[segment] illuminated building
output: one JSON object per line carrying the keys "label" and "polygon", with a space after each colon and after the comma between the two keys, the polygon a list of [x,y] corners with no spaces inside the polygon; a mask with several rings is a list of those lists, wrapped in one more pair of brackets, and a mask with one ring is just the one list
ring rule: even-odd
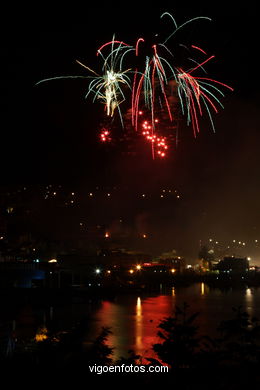
{"label": "illuminated building", "polygon": [[[181,273],[185,270],[186,264],[185,259],[180,256],[172,256],[166,257],[168,256],[163,256],[159,259],[159,263],[162,265],[164,265],[170,267],[172,273]],[[172,271],[175,270],[174,272]]]}

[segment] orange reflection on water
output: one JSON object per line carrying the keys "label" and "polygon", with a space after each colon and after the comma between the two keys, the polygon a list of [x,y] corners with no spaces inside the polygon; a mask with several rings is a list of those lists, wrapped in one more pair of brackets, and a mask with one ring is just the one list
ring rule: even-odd
{"label": "orange reflection on water", "polygon": [[159,295],[161,296],[143,298],[139,297],[131,297],[128,305],[113,302],[104,301],[100,309],[96,314],[96,320],[100,323],[100,328],[103,326],[110,326],[112,333],[108,339],[108,344],[115,348],[113,356],[114,360],[123,356],[128,357],[128,350],[131,349],[137,354],[143,356],[157,358],[152,349],[152,345],[161,341],[157,334],[159,329],[158,328],[159,323],[165,318],[173,315],[174,303],[174,295],[171,300],[167,295]]}
{"label": "orange reflection on water", "polygon": [[135,349],[138,354],[156,358],[157,357],[154,353],[152,349],[152,345],[161,342],[161,340],[158,335],[158,326],[163,319],[173,315],[173,304],[174,296],[171,300],[169,296],[161,295],[160,296],[147,298],[142,301],[142,315],[141,319],[142,329],[142,343],[135,345]]}
{"label": "orange reflection on water", "polygon": [[137,298],[136,307],[136,339],[135,343],[138,350],[142,349],[142,336],[143,338],[142,331],[142,305],[141,298],[139,297]]}
{"label": "orange reflection on water", "polygon": [[110,327],[111,333],[108,337],[107,342],[109,346],[115,348],[113,355],[113,359],[116,360],[121,357],[126,355],[124,348],[125,344],[124,340],[125,338],[125,334],[128,333],[127,325],[128,325],[126,320],[127,316],[127,309],[122,305],[109,301],[103,301],[100,309],[97,314],[97,319],[100,324],[99,331],[101,330],[101,327]]}

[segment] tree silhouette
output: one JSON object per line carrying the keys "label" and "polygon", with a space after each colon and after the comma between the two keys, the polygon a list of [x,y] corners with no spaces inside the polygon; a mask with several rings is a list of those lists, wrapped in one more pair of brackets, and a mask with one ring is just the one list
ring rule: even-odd
{"label": "tree silhouette", "polygon": [[194,325],[194,321],[197,317],[198,313],[190,315],[187,314],[188,305],[184,303],[182,308],[177,307],[175,311],[175,316],[166,318],[160,323],[159,328],[161,329],[158,333],[159,337],[163,340],[163,344],[154,344],[153,349],[157,354],[160,360],[174,368],[189,368],[193,366],[196,355],[196,352],[200,344],[200,339],[197,335],[198,327]]}

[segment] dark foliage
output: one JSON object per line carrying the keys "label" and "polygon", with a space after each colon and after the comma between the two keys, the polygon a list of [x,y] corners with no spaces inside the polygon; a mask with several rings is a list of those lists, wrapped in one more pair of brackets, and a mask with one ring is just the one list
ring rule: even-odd
{"label": "dark foliage", "polygon": [[[109,346],[108,340],[111,330],[105,327],[88,348],[84,343],[86,325],[84,321],[70,331],[53,334],[48,334],[45,340],[38,342],[34,340],[29,343],[15,347],[11,353],[1,357],[1,365],[3,369],[19,369],[45,372],[46,374],[63,375],[73,372],[90,379],[94,378],[102,384],[109,384],[118,379],[120,383],[135,384],[133,383],[160,385],[162,380],[165,385],[175,383],[186,389],[194,389],[194,384],[213,389],[242,389],[251,383],[255,384],[260,383],[260,328],[258,320],[239,308],[234,309],[234,317],[221,323],[218,328],[220,337],[214,339],[206,336],[199,336],[196,320],[199,314],[195,313],[190,314],[188,305],[184,303],[182,307],[177,307],[174,316],[163,319],[160,324],[158,334],[163,342],[153,345],[153,350],[157,353],[158,359],[136,355],[134,351],[129,351],[129,357],[113,361],[113,347]],[[154,366],[167,364],[170,369],[170,373],[157,375],[146,374],[107,374],[99,375],[90,371],[89,366],[100,366],[123,365],[128,366],[147,363]]]}

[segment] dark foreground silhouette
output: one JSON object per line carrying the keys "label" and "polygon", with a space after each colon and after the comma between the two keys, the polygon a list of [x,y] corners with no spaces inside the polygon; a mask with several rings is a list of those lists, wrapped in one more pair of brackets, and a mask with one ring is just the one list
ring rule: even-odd
{"label": "dark foreground silhouette", "polygon": [[[188,305],[184,303],[182,307],[177,307],[173,316],[163,319],[160,324],[158,334],[162,342],[154,345],[153,348],[159,359],[153,359],[146,356],[137,356],[133,351],[129,351],[129,357],[113,361],[113,348],[107,344],[107,339],[112,330],[104,327],[95,341],[89,346],[84,345],[84,340],[86,325],[83,321],[70,331],[53,334],[47,334],[43,328],[36,339],[23,345],[17,345],[13,339],[9,338],[6,348],[1,350],[1,365],[2,373],[14,373],[19,371],[27,376],[27,380],[35,373],[45,381],[49,376],[61,380],[71,373],[75,385],[77,380],[83,377],[85,382],[92,381],[105,385],[116,382],[122,385],[137,384],[144,384],[160,386],[164,384],[173,388],[192,389],[199,385],[203,388],[212,389],[244,389],[250,385],[257,389],[260,384],[260,324],[258,319],[251,317],[239,307],[233,309],[233,316],[230,320],[220,323],[218,327],[218,337],[200,336],[198,327],[194,324],[199,313],[189,313]],[[154,366],[165,365],[169,367],[169,373],[117,373],[98,374],[97,370],[90,371],[89,366],[133,365],[133,366],[145,364]]]}

